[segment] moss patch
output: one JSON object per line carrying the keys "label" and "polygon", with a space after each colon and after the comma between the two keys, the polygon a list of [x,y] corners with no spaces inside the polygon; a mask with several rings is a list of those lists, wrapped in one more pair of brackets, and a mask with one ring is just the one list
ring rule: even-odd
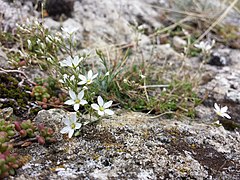
{"label": "moss patch", "polygon": [[29,115],[28,111],[30,107],[29,102],[31,102],[31,97],[29,93],[31,91],[31,87],[30,86],[25,84],[20,77],[16,74],[6,74],[0,73],[0,108],[11,107],[13,108],[13,114],[17,116],[23,118],[29,118],[30,114]]}

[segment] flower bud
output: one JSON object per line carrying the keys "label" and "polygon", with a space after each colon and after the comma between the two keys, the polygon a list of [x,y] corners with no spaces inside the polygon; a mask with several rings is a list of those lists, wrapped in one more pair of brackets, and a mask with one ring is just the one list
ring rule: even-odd
{"label": "flower bud", "polygon": [[45,124],[39,124],[38,127],[39,131],[41,131],[45,128],[44,125]]}
{"label": "flower bud", "polygon": [[43,104],[42,107],[43,109],[47,109],[49,107],[45,104]]}
{"label": "flower bud", "polygon": [[45,145],[45,141],[44,137],[40,136],[38,136],[37,139],[39,144],[43,145],[44,143]]}
{"label": "flower bud", "polygon": [[42,102],[47,103],[48,100],[45,96],[42,100]]}
{"label": "flower bud", "polygon": [[28,136],[30,137],[34,137],[33,130],[30,128],[29,127],[26,131]]}
{"label": "flower bud", "polygon": [[14,163],[10,166],[15,169],[19,168],[19,165],[15,163]]}
{"label": "flower bud", "polygon": [[47,133],[48,135],[52,135],[54,132],[52,128],[48,128]]}
{"label": "flower bud", "polygon": [[22,125],[20,125],[22,129],[26,129],[30,127],[29,126],[26,120],[25,120],[20,124]]}
{"label": "flower bud", "polygon": [[15,175],[15,170],[13,168],[8,171],[10,175],[13,175],[11,176]]}
{"label": "flower bud", "polygon": [[26,137],[27,135],[27,134],[26,130],[22,129],[23,130],[19,130],[21,131],[19,132],[21,137]]}
{"label": "flower bud", "polygon": [[8,130],[7,132],[8,136],[14,136],[15,134],[16,133],[12,130]]}

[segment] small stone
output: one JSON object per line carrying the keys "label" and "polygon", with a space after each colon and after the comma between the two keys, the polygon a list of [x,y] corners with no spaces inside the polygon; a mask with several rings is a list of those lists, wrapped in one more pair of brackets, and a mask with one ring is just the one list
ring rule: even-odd
{"label": "small stone", "polygon": [[6,56],[5,51],[4,53],[0,47],[0,67],[5,68],[9,68],[10,67],[8,61],[7,54]]}
{"label": "small stone", "polygon": [[168,137],[164,136],[162,136],[159,138],[162,143],[170,143],[171,141]]}
{"label": "small stone", "polygon": [[229,89],[229,93],[228,91],[225,98],[228,100],[230,100],[236,103],[240,103],[240,94],[238,90],[232,89],[230,91]]}
{"label": "small stone", "polygon": [[48,0],[46,1],[46,5],[45,7],[49,16],[51,16],[55,18],[61,16],[63,14],[64,14],[69,17],[71,17],[71,14],[73,10],[74,0]]}
{"label": "small stone", "polygon": [[59,29],[61,25],[60,22],[56,21],[49,17],[47,18],[45,18],[43,24],[43,25],[45,28],[54,29]]}
{"label": "small stone", "polygon": [[178,36],[174,36],[173,39],[173,44],[175,48],[179,49],[183,49],[187,44],[187,42],[180,37]]}
{"label": "small stone", "polygon": [[220,51],[220,50],[216,52],[214,52],[212,53],[209,61],[208,64],[216,66],[226,66],[231,64],[231,60],[229,56],[229,54],[224,51]]}

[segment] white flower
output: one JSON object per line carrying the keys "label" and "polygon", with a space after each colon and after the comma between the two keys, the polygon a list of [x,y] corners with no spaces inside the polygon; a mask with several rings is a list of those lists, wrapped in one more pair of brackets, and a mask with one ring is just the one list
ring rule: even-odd
{"label": "white flower", "polygon": [[47,43],[51,43],[53,39],[53,38],[51,35],[47,35],[47,37],[45,39]]}
{"label": "white flower", "polygon": [[46,45],[44,43],[40,43],[41,48],[44,49],[45,49]]}
{"label": "white flower", "polygon": [[105,114],[109,115],[113,115],[114,113],[112,110],[108,109],[112,104],[113,101],[109,101],[105,103],[104,102],[101,96],[98,96],[97,100],[98,102],[98,104],[95,104],[95,103],[90,106],[95,110],[99,112],[97,113],[101,116],[103,116]]}
{"label": "white flower", "polygon": [[56,35],[54,38],[54,42],[55,41],[59,43],[61,43],[62,40],[58,37]]}
{"label": "white flower", "polygon": [[106,72],[104,76],[105,76],[105,77],[110,75],[109,71],[107,72]]}
{"label": "white flower", "polygon": [[81,128],[81,124],[76,122],[77,120],[76,113],[75,113],[71,115],[72,116],[65,119],[64,120],[64,124],[67,126],[63,128],[60,132],[60,133],[64,134],[68,133],[68,137],[71,138],[74,133],[74,132],[76,129],[80,129]]}
{"label": "white flower", "polygon": [[209,41],[204,42],[202,41],[198,44],[194,44],[195,47],[202,50],[204,52],[209,52],[211,50],[215,43],[215,40],[212,40],[211,44]]}
{"label": "white flower", "polygon": [[123,82],[126,83],[129,81],[126,79],[124,79]]}
{"label": "white flower", "polygon": [[217,103],[214,103],[214,109],[215,107],[214,112],[215,110],[216,114],[222,117],[227,117],[225,118],[231,119],[231,117],[226,113],[228,109],[228,108],[229,107],[225,106],[221,108],[219,107]]}
{"label": "white flower", "polygon": [[63,78],[64,79],[60,79],[59,82],[64,83],[68,82],[67,81],[68,78],[70,81],[73,81],[75,78],[73,74],[69,79],[69,77],[66,73],[65,75],[64,73]]}
{"label": "white flower", "polygon": [[38,45],[41,43],[41,40],[38,38],[36,42]]}
{"label": "white flower", "polygon": [[65,67],[77,67],[82,60],[83,58],[82,57],[80,58],[77,56],[76,55],[73,59],[71,56],[68,56],[66,59],[58,63],[60,63],[60,66]]}
{"label": "white flower", "polygon": [[28,45],[28,49],[31,49],[32,48],[32,44],[30,40],[27,40]]}
{"label": "white flower", "polygon": [[87,84],[87,85],[92,83],[94,79],[98,76],[98,73],[94,75],[93,74],[92,70],[89,70],[87,75],[85,76],[80,74],[79,77],[81,80],[78,84],[78,85],[82,85]]}
{"label": "white flower", "polygon": [[83,99],[84,95],[84,91],[83,89],[80,93],[79,92],[77,96],[73,90],[69,90],[69,94],[71,98],[71,99],[66,101],[64,104],[71,105],[75,106],[74,107],[74,110],[77,111],[78,111],[78,110],[80,106],[80,105],[84,105],[88,103],[87,101]]}
{"label": "white flower", "polygon": [[142,79],[146,78],[146,76],[141,74],[140,76]]}

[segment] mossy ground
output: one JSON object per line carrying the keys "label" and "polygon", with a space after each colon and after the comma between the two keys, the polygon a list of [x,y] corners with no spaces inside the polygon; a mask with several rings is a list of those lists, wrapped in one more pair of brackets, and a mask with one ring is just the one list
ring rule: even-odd
{"label": "mossy ground", "polygon": [[31,88],[28,84],[24,83],[23,79],[17,74],[11,73],[13,74],[8,74],[0,73],[0,95],[1,99],[0,106],[2,108],[8,107],[12,107],[14,115],[21,119],[25,119],[28,118],[33,117],[33,115],[29,110],[31,107],[30,103],[33,101],[32,97],[30,96]]}

